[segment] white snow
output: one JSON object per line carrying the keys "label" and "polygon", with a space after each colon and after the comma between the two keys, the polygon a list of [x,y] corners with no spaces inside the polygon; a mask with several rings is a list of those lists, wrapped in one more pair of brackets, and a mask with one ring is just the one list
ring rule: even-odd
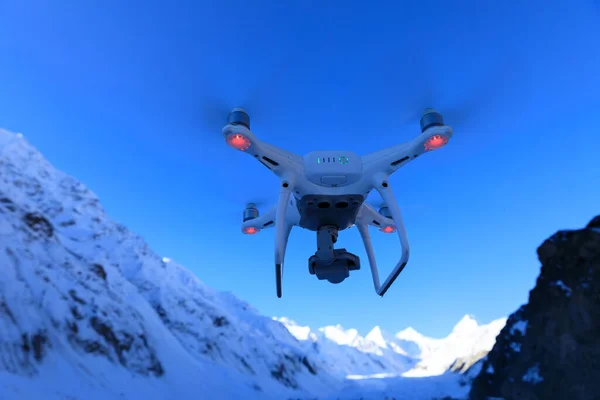
{"label": "white snow", "polygon": [[539,365],[536,364],[528,369],[525,374],[522,378],[522,381],[534,384],[534,385],[542,382],[543,378],[540,374]]}
{"label": "white snow", "polygon": [[418,341],[422,339],[424,335],[422,335],[413,328],[409,327],[397,333],[396,336],[398,339],[402,339],[412,341]]}
{"label": "white snow", "polygon": [[379,326],[375,326],[366,336],[365,339],[371,342],[372,342],[381,348],[387,348],[388,346],[386,341],[383,336],[382,330]]}
{"label": "white snow", "polygon": [[442,375],[455,360],[469,358],[475,355],[489,352],[495,343],[496,338],[506,323],[506,318],[502,318],[485,325],[479,325],[472,316],[465,315],[455,326],[450,335],[445,338],[439,339],[428,338],[413,331],[404,331],[397,334],[397,338],[412,337],[414,342],[418,347],[420,351],[419,357],[420,361],[417,366],[402,375],[416,377]]}
{"label": "white snow", "polygon": [[[324,327],[313,333],[306,325],[302,327],[286,318],[278,318],[298,340],[310,343],[310,347],[318,346],[320,353],[330,360],[337,360],[332,367],[343,373],[348,378],[381,376],[380,374],[390,374],[407,378],[442,376],[457,359],[466,359],[487,353],[493,347],[496,337],[507,322],[505,317],[484,325],[479,325],[473,317],[466,314],[455,326],[449,336],[439,339],[424,336],[412,328],[407,328],[394,335],[389,335],[378,326],[373,328],[363,339],[355,329],[346,330],[339,325]],[[381,364],[385,367],[381,371]],[[354,366],[351,370],[348,365]]]}
{"label": "white snow", "polygon": [[284,317],[280,318],[273,317],[273,319],[278,321],[284,324],[285,326],[293,336],[299,340],[304,341],[310,340],[315,341],[316,337],[311,331],[310,327],[306,326],[299,326],[296,322]]}
{"label": "white snow", "polygon": [[387,400],[391,399],[406,400],[427,400],[438,399],[449,397],[456,399],[463,399],[467,398],[469,390],[469,385],[462,385],[456,374],[445,374],[440,376],[417,378],[410,378],[396,377],[388,375],[369,377],[364,377],[350,381],[348,385],[336,396],[324,397],[324,400],[356,400],[360,399],[371,400]]}
{"label": "white snow", "polygon": [[556,281],[551,283],[552,286],[556,286],[563,290],[563,291],[567,297],[570,297],[572,293],[572,289],[567,286],[562,280],[558,280]]}
{"label": "white snow", "polygon": [[393,373],[389,372],[387,373],[379,373],[367,375],[348,375],[345,379],[354,380],[375,379],[389,378],[396,377],[397,377],[397,375]]}
{"label": "white snow", "polygon": [[13,231],[13,227],[11,225],[8,220],[2,219],[0,219],[0,236],[6,236],[10,235]]}
{"label": "white snow", "polygon": [[333,326],[327,326],[319,329],[320,332],[322,332],[323,336],[339,345],[352,345],[357,339],[359,335],[356,329],[352,329],[346,330],[340,325]]}
{"label": "white snow", "polygon": [[313,331],[310,327],[300,325],[287,318],[277,318],[278,321],[282,322],[292,335],[301,342],[308,353],[312,354],[323,362],[333,374],[341,379],[351,376],[368,376],[390,372],[396,375],[408,370],[414,365],[415,360],[404,355],[400,350],[395,351],[393,347],[386,344],[382,347],[360,335],[356,329],[346,329],[340,325],[326,326]]}

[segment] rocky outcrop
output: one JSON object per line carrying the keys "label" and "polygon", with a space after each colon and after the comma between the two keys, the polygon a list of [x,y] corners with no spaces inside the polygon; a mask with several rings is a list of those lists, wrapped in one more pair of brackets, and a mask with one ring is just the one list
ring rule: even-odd
{"label": "rocky outcrop", "polygon": [[470,395],[470,400],[486,400],[490,398],[509,400],[600,400],[600,216],[597,216],[583,229],[558,232],[542,244],[537,251],[542,267],[535,287],[530,293],[529,302],[511,315],[473,383]]}

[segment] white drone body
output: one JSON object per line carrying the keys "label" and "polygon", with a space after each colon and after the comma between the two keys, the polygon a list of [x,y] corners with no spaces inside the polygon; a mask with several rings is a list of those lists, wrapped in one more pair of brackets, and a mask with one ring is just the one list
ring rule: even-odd
{"label": "white drone body", "polygon": [[[275,228],[275,253],[274,258],[277,296],[282,297],[282,278],[286,248],[291,230],[295,226],[317,232],[317,252],[309,260],[309,272],[332,283],[339,283],[349,276],[349,271],[361,268],[359,258],[343,249],[334,249],[334,244],[337,240],[338,232],[355,225],[362,237],[370,266],[374,287],[378,295],[383,296],[407,264],[409,257],[409,245],[401,214],[389,181],[390,175],[422,154],[443,147],[453,135],[452,128],[444,124],[441,115],[432,109],[425,110],[421,122],[421,134],[411,141],[362,156],[348,151],[338,150],[314,151],[302,157],[259,140],[251,131],[249,117],[243,109],[237,107],[229,114],[229,123],[221,129],[227,143],[234,148],[249,154],[268,168],[282,180],[277,204],[261,216],[251,202],[243,213],[242,233],[253,234],[270,227]],[[381,283],[368,226],[375,226],[385,233],[397,233],[401,247],[400,258],[389,276]],[[364,201],[374,188],[386,204],[378,211]]]}

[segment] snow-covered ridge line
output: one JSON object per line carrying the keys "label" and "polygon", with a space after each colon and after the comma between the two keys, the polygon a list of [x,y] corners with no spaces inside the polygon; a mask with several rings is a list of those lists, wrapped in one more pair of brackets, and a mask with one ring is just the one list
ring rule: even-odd
{"label": "snow-covered ridge line", "polygon": [[[384,331],[378,326],[374,328],[365,336],[360,336],[355,329],[344,329],[341,325],[328,326],[313,330],[307,326],[302,326],[288,318],[273,318],[283,323],[290,332],[294,336],[307,347],[318,348],[323,352],[329,352],[332,359],[350,358],[352,364],[356,364],[356,358],[361,359],[361,365],[368,366],[367,371],[355,372],[349,375],[360,375],[379,374],[391,371],[404,376],[434,376],[444,374],[458,360],[477,360],[487,353],[493,347],[496,337],[506,323],[506,317],[481,325],[470,315],[465,315],[454,327],[446,338],[432,338],[422,335],[413,328],[407,328],[393,335]],[[379,371],[370,363],[382,367]]]}

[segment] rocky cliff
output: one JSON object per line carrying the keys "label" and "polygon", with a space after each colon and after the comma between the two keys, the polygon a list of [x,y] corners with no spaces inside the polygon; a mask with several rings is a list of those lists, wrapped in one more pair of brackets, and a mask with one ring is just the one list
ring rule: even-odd
{"label": "rocky cliff", "polygon": [[529,301],[509,317],[492,350],[484,361],[480,373],[474,380],[470,394],[470,400],[486,400],[492,398],[511,400],[600,400],[600,215],[591,221],[584,229],[559,231],[547,240],[538,248],[537,253],[542,266],[534,289],[530,292]]}

